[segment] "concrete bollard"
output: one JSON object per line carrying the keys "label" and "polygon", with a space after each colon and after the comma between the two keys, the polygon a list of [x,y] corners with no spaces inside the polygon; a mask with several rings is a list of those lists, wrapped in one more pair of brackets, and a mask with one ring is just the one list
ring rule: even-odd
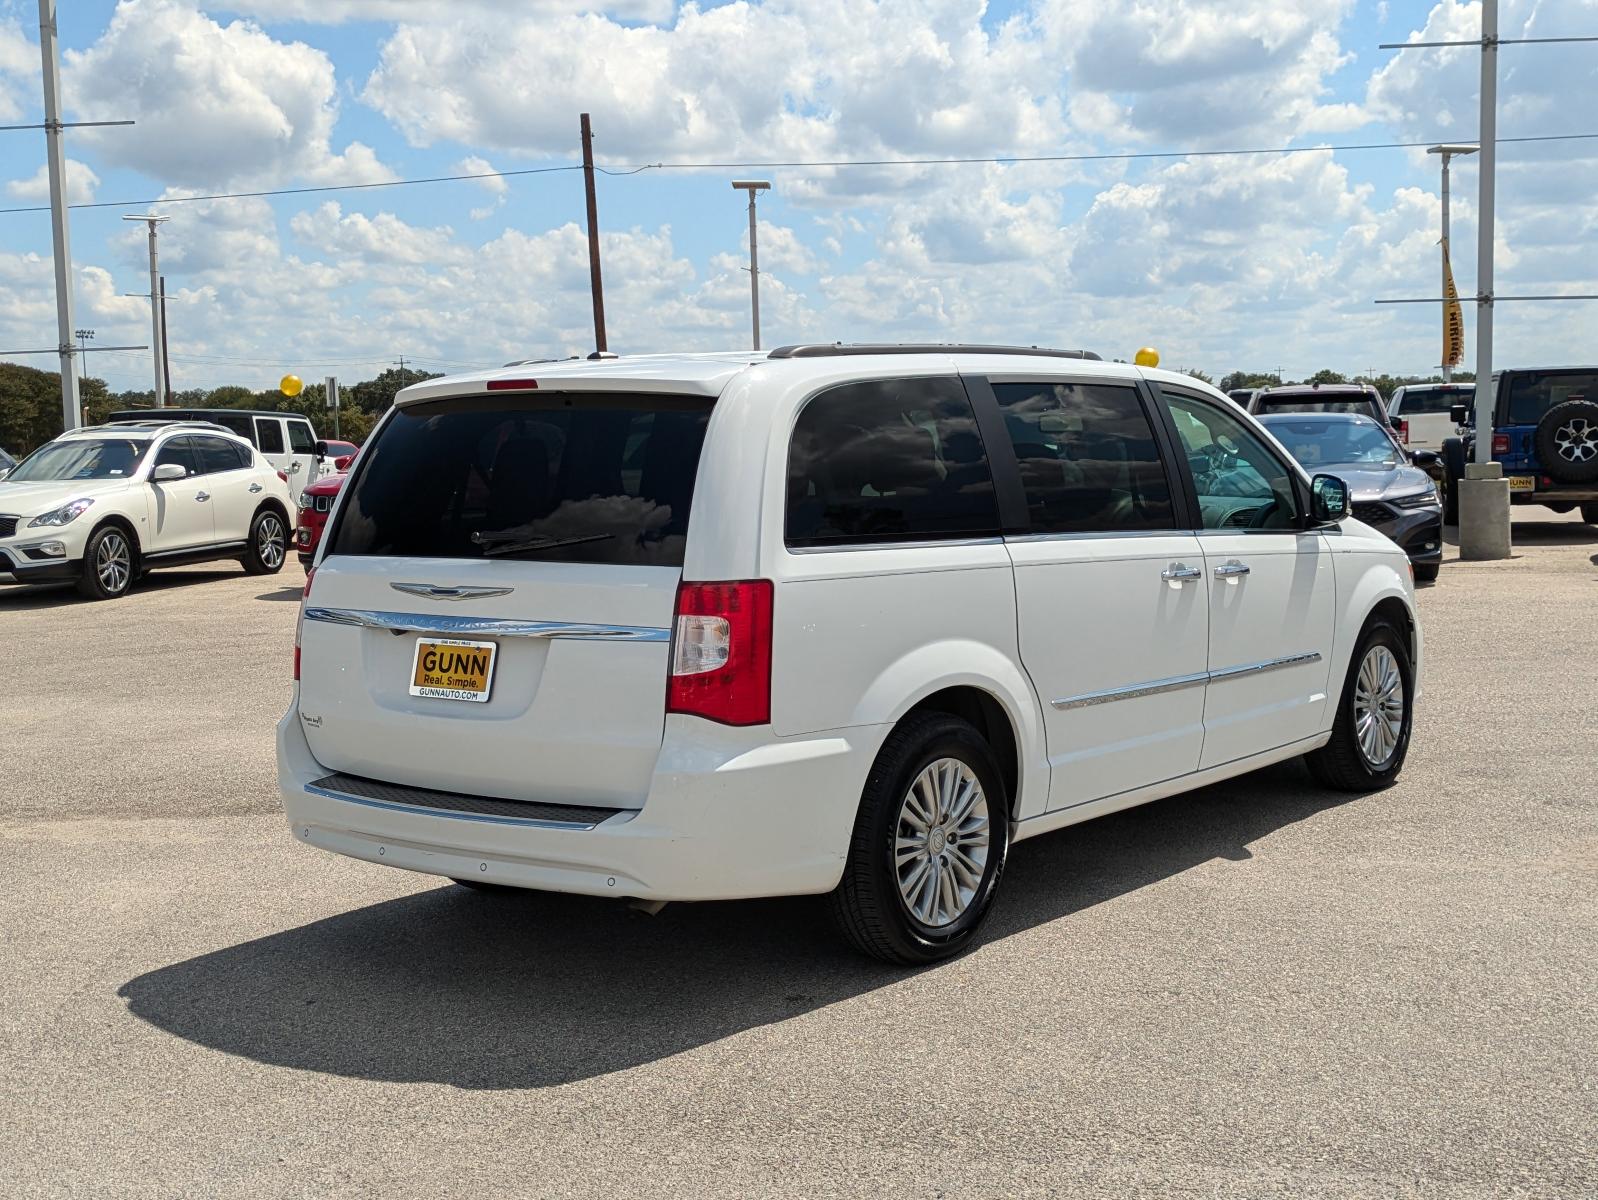
{"label": "concrete bollard", "polygon": [[1460,556],[1462,560],[1492,560],[1509,558],[1511,553],[1511,532],[1509,486],[1500,463],[1466,463],[1464,479],[1459,481],[1459,523]]}

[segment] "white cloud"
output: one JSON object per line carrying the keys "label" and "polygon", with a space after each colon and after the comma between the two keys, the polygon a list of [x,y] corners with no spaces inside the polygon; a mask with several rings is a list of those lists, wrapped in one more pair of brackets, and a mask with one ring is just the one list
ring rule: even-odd
{"label": "white cloud", "polygon": [[[69,157],[66,161],[67,193],[67,203],[72,204],[91,203],[100,181],[95,172],[85,164]],[[9,182],[5,185],[7,195],[15,199],[47,204],[50,196],[47,164],[41,163],[37,171],[30,177]]]}
{"label": "white cloud", "polygon": [[[397,21],[430,18],[442,21],[467,10],[493,15],[503,13],[506,0],[220,0],[205,4],[210,10],[237,13],[270,21],[283,20],[335,25],[355,21]],[[603,11],[628,21],[660,21],[669,19],[674,4],[669,0],[517,0],[518,7],[533,14],[550,15]]]}
{"label": "white cloud", "polygon": [[458,174],[482,176],[472,182],[489,193],[492,198],[491,202],[483,206],[471,208],[469,215],[474,220],[485,220],[504,204],[509,191],[508,181],[501,175],[495,174],[495,168],[488,160],[476,155],[468,156],[456,163],[455,170]]}
{"label": "white cloud", "polygon": [[249,181],[371,182],[395,178],[368,146],[354,141],[339,152],[330,146],[338,103],[333,65],[326,53],[302,43],[279,41],[245,20],[223,26],[177,0],[121,0],[102,36],[88,50],[65,53],[65,89],[77,117],[84,119],[136,119],[136,126],[81,131],[77,136],[106,162],[139,170],[170,185],[212,187]]}
{"label": "white cloud", "polygon": [[0,120],[7,122],[18,122],[35,107],[28,94],[34,90],[28,86],[36,82],[41,62],[38,47],[25,38],[18,23],[12,20],[0,20]]}
{"label": "white cloud", "polygon": [[398,263],[442,267],[467,257],[467,251],[455,243],[453,231],[446,226],[428,230],[410,225],[390,213],[381,212],[372,218],[358,212],[342,215],[339,203],[328,201],[315,210],[296,214],[290,222],[290,229],[301,243],[344,260],[364,264]]}

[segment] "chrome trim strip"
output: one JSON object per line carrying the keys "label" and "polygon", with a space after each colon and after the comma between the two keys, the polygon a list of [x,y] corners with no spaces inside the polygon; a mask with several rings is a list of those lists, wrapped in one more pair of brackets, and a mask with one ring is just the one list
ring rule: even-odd
{"label": "chrome trim strip", "polygon": [[391,582],[389,587],[403,593],[432,599],[455,600],[498,597],[511,594],[514,589],[507,587],[484,587],[437,585],[423,583]]}
{"label": "chrome trim strip", "polygon": [[1232,667],[1210,672],[1209,677],[1211,682],[1222,681],[1321,661],[1322,657],[1319,652],[1309,652],[1276,659]]}
{"label": "chrome trim strip", "polygon": [[1055,709],[1065,710],[1086,707],[1127,699],[1140,698],[1206,684],[1239,678],[1321,661],[1322,657],[1319,652],[1309,652],[1215,671],[1201,672],[1054,700],[1050,703]]}
{"label": "chrome trim strip", "polygon": [[1206,671],[1139,684],[1110,689],[1052,701],[1052,706],[1062,710],[1094,706],[1115,701],[1144,697],[1206,684],[1210,677]]}
{"label": "chrome trim strip", "polygon": [[305,609],[305,620],[316,622],[385,630],[395,633],[429,633],[444,636],[486,636],[598,641],[670,642],[670,630],[665,628],[562,622],[521,621],[501,618],[388,612],[373,610],[340,609],[315,607]]}
{"label": "chrome trim strip", "polygon": [[462,812],[401,804],[356,796],[319,787],[313,784],[306,784],[303,789],[308,793],[345,802],[396,812],[484,823],[574,831],[588,831],[597,827],[597,823],[575,823]]}

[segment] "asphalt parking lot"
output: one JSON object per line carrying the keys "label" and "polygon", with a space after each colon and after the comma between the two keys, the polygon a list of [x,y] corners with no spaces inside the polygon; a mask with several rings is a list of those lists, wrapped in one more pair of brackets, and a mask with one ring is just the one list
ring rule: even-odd
{"label": "asphalt parking lot", "polygon": [[909,974],[850,955],[805,900],[669,907],[653,918],[605,901],[534,895],[508,900],[311,851],[290,840],[274,797],[272,727],[288,698],[299,568],[263,582],[231,567],[170,571],[115,604],[0,589],[0,1137],[0,1196],[1172,1196],[1589,1197],[1598,1192],[1598,577],[1598,532],[1534,508],[1517,518],[1515,560],[1449,565],[1419,599],[1429,649],[1411,759],[1398,787],[1359,799],[1317,790],[1296,763],[1018,845],[986,943],[957,962]]}

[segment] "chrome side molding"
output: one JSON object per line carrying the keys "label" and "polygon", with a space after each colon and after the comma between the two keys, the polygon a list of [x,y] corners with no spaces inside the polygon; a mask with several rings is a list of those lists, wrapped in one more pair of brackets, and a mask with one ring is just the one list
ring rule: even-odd
{"label": "chrome side molding", "polygon": [[1053,708],[1064,710],[1088,707],[1121,700],[1139,698],[1268,672],[1322,661],[1320,652],[1308,652],[1255,663],[1173,677],[1051,701]]}
{"label": "chrome side molding", "polygon": [[414,633],[457,637],[508,637],[605,641],[670,642],[670,630],[666,628],[563,622],[523,621],[499,618],[389,612],[384,611],[312,607],[305,610],[306,621],[384,630],[397,634]]}

